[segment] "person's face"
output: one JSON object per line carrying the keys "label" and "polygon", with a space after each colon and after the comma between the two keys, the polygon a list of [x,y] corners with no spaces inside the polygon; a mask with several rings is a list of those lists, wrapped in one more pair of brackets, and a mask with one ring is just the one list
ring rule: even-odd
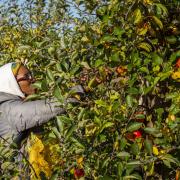
{"label": "person's face", "polygon": [[32,87],[32,83],[36,82],[35,81],[35,80],[32,76],[30,72],[26,67],[22,65],[19,69],[19,70],[16,76],[16,79],[22,92],[26,95],[30,95],[35,93],[35,88]]}

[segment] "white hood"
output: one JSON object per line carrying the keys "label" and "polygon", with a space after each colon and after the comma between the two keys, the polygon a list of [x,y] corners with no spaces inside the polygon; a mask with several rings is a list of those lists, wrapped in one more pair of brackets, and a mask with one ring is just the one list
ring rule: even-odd
{"label": "white hood", "polygon": [[0,92],[3,92],[19,96],[23,98],[25,97],[25,96],[21,90],[16,80],[11,68],[12,64],[13,63],[9,63],[1,67],[0,68]]}

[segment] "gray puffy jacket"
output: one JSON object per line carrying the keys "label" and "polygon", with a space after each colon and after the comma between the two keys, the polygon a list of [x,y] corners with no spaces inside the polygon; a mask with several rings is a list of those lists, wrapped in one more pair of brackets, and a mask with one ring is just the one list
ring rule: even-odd
{"label": "gray puffy jacket", "polygon": [[47,122],[47,121],[60,114],[65,113],[65,109],[58,107],[58,103],[57,102],[53,102],[49,100],[40,100],[25,102],[19,97],[15,95],[9,94],[2,92],[0,92],[0,136],[10,135],[11,136],[13,135],[18,136],[22,132],[27,130],[33,127],[35,127]]}

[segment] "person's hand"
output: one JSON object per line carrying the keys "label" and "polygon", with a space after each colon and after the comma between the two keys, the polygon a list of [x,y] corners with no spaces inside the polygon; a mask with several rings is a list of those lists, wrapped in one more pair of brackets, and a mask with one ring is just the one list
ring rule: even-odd
{"label": "person's hand", "polygon": [[80,85],[75,85],[77,86],[72,86],[74,87],[70,88],[70,93],[75,94],[81,95],[85,95],[85,93],[84,88]]}
{"label": "person's hand", "polygon": [[75,98],[67,98],[66,100],[66,104],[71,103],[69,104],[76,105],[80,104],[80,101]]}
{"label": "person's hand", "polygon": [[77,86],[73,86],[72,89],[71,87],[69,93],[70,97],[73,97],[80,101],[80,100],[84,99],[85,95],[85,93],[84,88],[80,85],[75,85]]}
{"label": "person's hand", "polygon": [[76,105],[80,104],[81,98],[83,98],[85,96],[85,92],[82,86],[81,85],[78,85],[71,87],[69,92],[69,96],[66,100],[66,103],[70,103],[71,104]]}

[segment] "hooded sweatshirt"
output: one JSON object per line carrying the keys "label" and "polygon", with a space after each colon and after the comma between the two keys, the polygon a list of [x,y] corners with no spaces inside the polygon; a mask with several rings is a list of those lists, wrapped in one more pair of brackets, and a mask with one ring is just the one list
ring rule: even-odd
{"label": "hooded sweatshirt", "polygon": [[27,102],[23,101],[24,94],[22,93],[18,84],[11,69],[12,63],[10,63],[0,67],[0,137],[8,135],[13,136],[17,136],[30,129],[38,126],[42,124],[47,122],[54,117],[63,113],[65,113],[65,109],[59,106],[59,103],[53,99],[45,99]]}
{"label": "hooded sweatshirt", "polygon": [[12,71],[12,67],[13,63],[9,63],[1,67],[0,68],[0,92],[3,92],[15,95],[23,98],[25,97],[21,90],[20,89],[19,85],[18,84]]}

